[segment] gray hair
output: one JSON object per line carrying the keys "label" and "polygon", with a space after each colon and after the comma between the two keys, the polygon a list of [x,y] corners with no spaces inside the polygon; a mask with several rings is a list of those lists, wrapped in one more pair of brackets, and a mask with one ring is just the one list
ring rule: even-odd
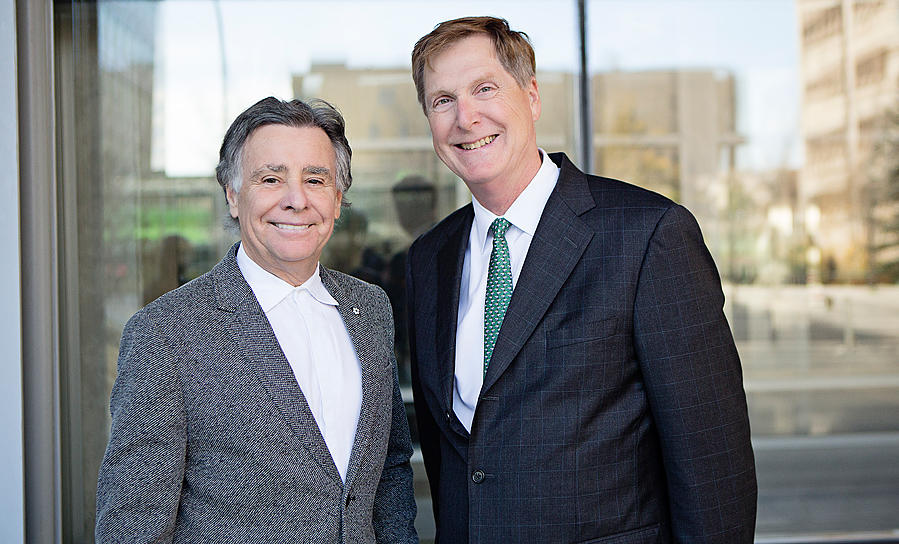
{"label": "gray hair", "polygon": [[[268,97],[251,106],[237,117],[227,130],[220,149],[220,158],[216,170],[216,180],[226,193],[228,185],[235,193],[239,193],[242,183],[242,161],[245,144],[255,130],[266,125],[282,125],[299,128],[308,127],[318,127],[324,131],[332,143],[336,156],[336,185],[339,192],[344,193],[349,190],[352,180],[350,163],[352,151],[345,135],[345,120],[336,108],[323,100],[313,99],[307,103],[300,100],[283,101],[274,97]],[[349,202],[344,198],[343,205],[348,206]]]}

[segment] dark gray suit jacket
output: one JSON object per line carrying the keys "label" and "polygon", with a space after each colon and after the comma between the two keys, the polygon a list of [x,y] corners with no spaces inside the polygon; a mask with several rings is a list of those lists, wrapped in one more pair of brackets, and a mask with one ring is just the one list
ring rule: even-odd
{"label": "dark gray suit jacket", "polygon": [[424,459],[431,487],[439,541],[445,544],[512,542],[669,543],[752,543],[756,510],[756,480],[740,363],[724,313],[720,279],[694,219],[686,209],[659,195],[622,182],[583,174],[560,153],[550,157],[561,169],[560,178],[545,207],[510,302],[480,394],[470,435],[452,412],[456,325],[462,265],[473,217],[471,204],[457,211],[415,242],[409,252],[407,279],[415,403]]}
{"label": "dark gray suit jacket", "polygon": [[358,428],[344,485],[292,371],[259,304],[236,264],[236,244],[212,271],[154,301],[132,317],[123,331],[117,377],[111,396],[112,423],[109,443],[98,478],[96,542],[283,542],[328,543],[417,542],[408,427],[397,379],[391,311],[385,294],[379,288],[321,267],[322,282],[339,304],[339,310],[361,363],[363,396]]}

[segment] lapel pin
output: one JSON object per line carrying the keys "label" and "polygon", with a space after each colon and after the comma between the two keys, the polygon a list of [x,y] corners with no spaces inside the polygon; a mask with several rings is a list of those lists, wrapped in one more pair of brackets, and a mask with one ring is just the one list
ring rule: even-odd
{"label": "lapel pin", "polygon": [[360,312],[359,308],[355,307],[353,307],[352,310],[353,314],[358,315],[360,314]]}

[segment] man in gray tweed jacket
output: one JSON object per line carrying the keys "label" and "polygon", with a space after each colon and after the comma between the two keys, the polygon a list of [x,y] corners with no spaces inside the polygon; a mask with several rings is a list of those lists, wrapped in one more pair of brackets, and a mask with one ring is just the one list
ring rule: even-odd
{"label": "man in gray tweed jacket", "polygon": [[330,543],[417,542],[410,458],[412,451],[393,352],[393,322],[387,297],[379,288],[318,265],[351,181],[349,148],[341,115],[327,103],[285,102],[270,97],[250,107],[235,120],[225,136],[216,173],[242,238],[210,272],[154,301],[135,315],[124,328],[111,403],[112,424],[109,444],[100,470],[97,499],[96,542],[287,542]]}

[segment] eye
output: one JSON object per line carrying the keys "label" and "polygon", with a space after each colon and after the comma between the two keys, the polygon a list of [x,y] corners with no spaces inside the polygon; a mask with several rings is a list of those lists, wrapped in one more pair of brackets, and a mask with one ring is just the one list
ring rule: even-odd
{"label": "eye", "polygon": [[279,181],[279,179],[275,177],[267,176],[269,177],[264,177],[261,179],[261,183],[264,184],[277,184]]}
{"label": "eye", "polygon": [[495,89],[496,88],[491,85],[487,84],[488,85],[483,85],[478,88],[477,93],[482,93],[489,92],[495,90]]}
{"label": "eye", "polygon": [[307,178],[306,183],[318,185],[326,183],[323,179],[319,178]]}
{"label": "eye", "polygon": [[435,99],[432,105],[432,109],[438,111],[442,111],[447,109],[452,102],[452,100],[450,97],[442,96],[436,99]]}

